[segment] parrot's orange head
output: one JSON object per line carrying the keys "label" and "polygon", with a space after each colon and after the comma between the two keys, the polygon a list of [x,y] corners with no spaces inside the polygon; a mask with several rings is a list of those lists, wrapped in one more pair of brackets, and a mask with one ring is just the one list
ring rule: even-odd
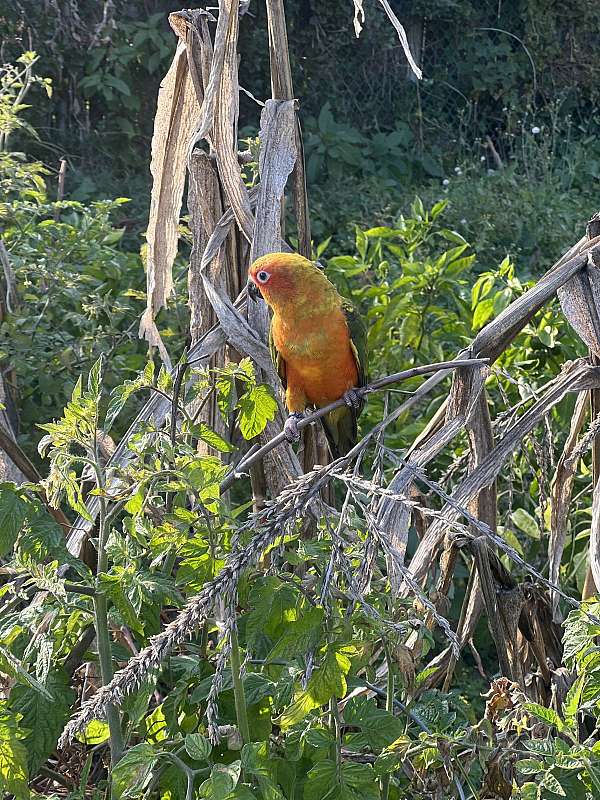
{"label": "parrot's orange head", "polygon": [[265,255],[256,260],[249,268],[249,284],[248,289],[250,296],[256,299],[260,296],[272,307],[291,301],[310,286],[316,275],[323,280],[327,280],[317,266],[299,254],[278,252]]}

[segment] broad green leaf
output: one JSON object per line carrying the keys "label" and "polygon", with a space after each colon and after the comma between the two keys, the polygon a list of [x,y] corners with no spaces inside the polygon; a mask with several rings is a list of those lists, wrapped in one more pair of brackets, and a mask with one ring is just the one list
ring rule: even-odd
{"label": "broad green leaf", "polygon": [[304,800],[348,800],[379,800],[380,794],[375,774],[371,766],[353,762],[344,762],[338,767],[333,761],[325,760],[316,764],[308,773],[307,780],[304,787]]}
{"label": "broad green leaf", "polygon": [[523,759],[517,762],[517,769],[523,774],[529,774],[538,775],[544,771],[544,766],[543,762],[533,759]]}
{"label": "broad green leaf", "polygon": [[191,758],[196,761],[205,762],[209,757],[212,751],[212,746],[208,738],[198,733],[186,734],[185,741],[185,747],[186,751]]}
{"label": "broad green leaf", "polygon": [[478,330],[489,320],[493,313],[493,299],[487,298],[478,303],[473,313],[472,326],[474,330]]}
{"label": "broad green leaf", "polygon": [[275,418],[278,408],[277,402],[270,387],[265,384],[259,384],[246,392],[238,401],[239,415],[239,427],[243,437],[248,440],[262,433],[267,423]]}
{"label": "broad green leaf", "polygon": [[129,749],[117,764],[112,768],[112,791],[114,800],[118,800],[122,798],[131,797],[141,794],[148,783],[157,760],[157,756],[152,745],[146,742],[142,742]]}
{"label": "broad green leaf", "polygon": [[277,723],[283,730],[300,722],[313,710],[324,705],[333,697],[341,698],[345,695],[347,686],[345,677],[350,668],[351,663],[347,656],[330,647],[321,665],[313,673],[306,688],[298,694],[293,702],[278,718]]}
{"label": "broad green leaf", "polygon": [[77,734],[77,739],[83,743],[89,745],[96,745],[107,741],[110,737],[110,730],[107,722],[99,720],[92,720],[83,731]]}
{"label": "broad green leaf", "polygon": [[273,696],[277,690],[277,686],[263,674],[254,672],[249,672],[244,677],[243,682],[245,698],[248,705],[253,705],[258,703],[265,698]]}
{"label": "broad green leaf", "polygon": [[19,532],[27,514],[27,505],[16,492],[7,483],[0,487],[0,557],[4,556],[12,550]]}
{"label": "broad green leaf", "polygon": [[400,737],[405,729],[402,721],[391,713],[382,709],[378,708],[374,700],[370,700],[365,697],[354,697],[344,707],[344,722],[350,726],[360,728],[367,739],[371,749],[378,751],[390,745]]}
{"label": "broad green leaf", "polygon": [[284,657],[288,659],[304,654],[316,646],[321,637],[324,612],[322,608],[310,606],[298,612],[297,618],[288,618],[284,627],[285,632],[273,648],[269,654],[268,659],[275,659]]}
{"label": "broad green leaf", "polygon": [[564,728],[564,722],[554,710],[535,703],[523,703],[523,708],[530,713],[550,726],[554,726],[561,732]]}
{"label": "broad green leaf", "polygon": [[324,705],[333,697],[342,698],[346,692],[346,677],[351,665],[350,659],[344,654],[332,648],[328,650],[327,654],[322,664],[313,674],[307,686],[307,690],[315,702],[319,705]]}
{"label": "broad green leaf", "polygon": [[0,795],[8,794],[13,796],[17,800],[27,800],[30,795],[28,785],[27,754],[26,748],[20,737],[17,722],[14,716],[8,713],[4,703],[0,703]]}
{"label": "broad green leaf", "polygon": [[201,423],[194,427],[194,433],[204,442],[215,449],[220,452],[230,452],[235,449],[233,445],[227,441],[207,425],[203,423]]}
{"label": "broad green leaf", "polygon": [[50,693],[50,699],[35,689],[27,686],[15,686],[10,695],[10,709],[22,715],[21,726],[30,731],[25,740],[29,770],[33,775],[55,749],[58,739],[69,717],[70,709],[75,699],[75,692],[70,688],[68,676],[60,667],[49,671],[44,684],[45,691]]}
{"label": "broad green leaf", "polygon": [[539,526],[537,522],[526,510],[519,508],[514,511],[511,515],[511,519],[515,525],[529,537],[535,539],[541,539],[541,534]]}
{"label": "broad green leaf", "polygon": [[546,772],[542,779],[541,785],[546,788],[550,791],[560,796],[566,797],[567,794],[556,777],[550,772]]}
{"label": "broad green leaf", "polygon": [[210,777],[213,791],[213,797],[217,800],[224,798],[234,790],[239,780],[241,768],[241,761],[236,761],[230,764],[214,764]]}

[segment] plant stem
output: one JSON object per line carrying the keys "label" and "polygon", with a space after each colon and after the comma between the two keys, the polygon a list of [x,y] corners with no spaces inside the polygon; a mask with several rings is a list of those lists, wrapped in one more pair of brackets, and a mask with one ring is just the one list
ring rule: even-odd
{"label": "plant stem", "polygon": [[[113,678],[113,669],[110,634],[108,626],[108,605],[106,595],[96,589],[97,593],[94,598],[95,626],[102,684],[107,685]],[[113,768],[122,756],[124,746],[120,715],[115,705],[109,704],[106,709],[106,713],[110,734],[110,741],[111,763]],[[100,498],[97,574],[106,572],[108,568],[108,559],[106,551],[106,546],[108,535],[108,527],[106,523],[106,498]]]}
{"label": "plant stem", "polygon": [[[387,646],[385,652],[387,664],[386,711],[387,711],[393,714],[394,710],[394,678],[392,666],[392,662]],[[389,794],[390,775],[386,775],[382,777],[381,784],[381,800],[388,800]]]}
{"label": "plant stem", "polygon": [[241,674],[241,665],[239,645],[236,626],[234,624],[230,632],[231,647],[230,658],[236,714],[238,726],[244,744],[251,742],[249,727],[246,702]]}

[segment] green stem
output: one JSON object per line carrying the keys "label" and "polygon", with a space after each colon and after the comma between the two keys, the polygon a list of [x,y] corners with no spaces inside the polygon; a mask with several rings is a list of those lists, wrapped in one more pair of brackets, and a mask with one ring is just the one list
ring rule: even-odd
{"label": "green stem", "polygon": [[[97,593],[94,598],[95,625],[101,677],[103,686],[107,684],[113,679],[113,669],[110,634],[108,624],[108,605],[106,596],[97,589]],[[111,761],[113,769],[123,754],[124,744],[119,711],[113,704],[108,704],[106,713],[110,734],[110,743]],[[98,554],[97,574],[104,573],[108,570],[108,557],[106,551],[106,545],[108,537],[108,527],[106,523],[106,499],[100,498]]]}
{"label": "green stem", "polygon": [[341,728],[338,704],[337,698],[335,696],[330,699],[330,729],[334,737],[334,742],[332,748],[332,754],[336,769],[337,780],[341,783],[341,768],[342,764],[341,743]]}
{"label": "green stem", "polygon": [[244,744],[251,742],[249,727],[246,702],[241,674],[241,665],[239,645],[237,630],[234,625],[231,631],[230,637],[231,641],[231,647],[230,658],[236,714],[238,726]]}
{"label": "green stem", "polygon": [[[387,647],[385,649],[387,665],[386,710],[393,714],[394,710],[394,678],[391,659]],[[390,775],[386,775],[382,777],[381,784],[381,800],[388,800],[389,794]]]}

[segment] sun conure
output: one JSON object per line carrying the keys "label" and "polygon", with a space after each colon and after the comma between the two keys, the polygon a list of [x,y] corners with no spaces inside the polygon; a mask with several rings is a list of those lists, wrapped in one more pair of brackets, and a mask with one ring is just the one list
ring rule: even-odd
{"label": "sun conure", "polygon": [[298,254],[278,252],[266,255],[256,260],[249,269],[249,293],[255,299],[261,295],[273,311],[270,332],[270,347],[274,363],[286,392],[286,404],[289,414],[284,430],[289,441],[298,441],[298,422],[308,407],[322,407],[343,397],[346,404],[324,416],[322,421],[334,458],[346,454],[357,441],[357,418],[362,408],[362,401],[355,389],[366,384],[366,327],[350,302],[343,298],[317,265]]}

